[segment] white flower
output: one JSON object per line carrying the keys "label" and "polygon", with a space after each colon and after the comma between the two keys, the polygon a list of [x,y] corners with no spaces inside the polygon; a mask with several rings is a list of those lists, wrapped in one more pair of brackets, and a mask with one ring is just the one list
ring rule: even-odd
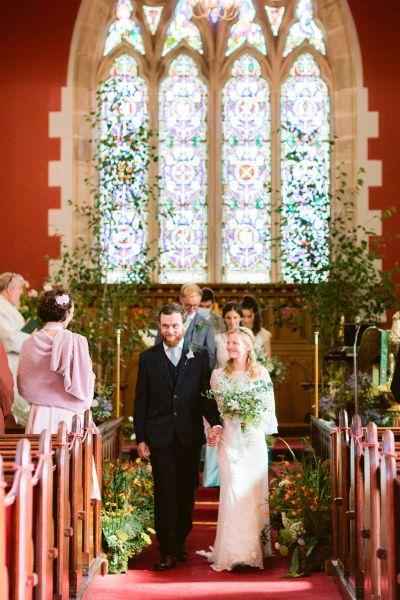
{"label": "white flower", "polygon": [[129,422],[133,422],[133,416],[129,416],[128,419]]}
{"label": "white flower", "polygon": [[48,292],[46,291],[51,291],[53,288],[52,284],[48,282],[43,285],[43,291]]}
{"label": "white flower", "polygon": [[194,358],[194,354],[193,350],[188,350],[190,351],[186,354],[186,358],[189,360]]}
{"label": "white flower", "polygon": [[28,293],[28,296],[34,298],[38,297],[39,294],[38,293],[35,289],[30,289]]}
{"label": "white flower", "polygon": [[299,545],[304,546],[305,544],[305,543],[304,539],[300,538],[297,541]]}
{"label": "white flower", "polygon": [[92,407],[96,407],[100,404],[99,403],[98,401],[94,399],[92,402]]}
{"label": "white flower", "polygon": [[70,299],[70,298],[68,294],[63,294],[59,296],[56,296],[55,300],[57,304],[61,306],[65,306],[69,303]]}
{"label": "white flower", "polygon": [[278,551],[280,548],[280,544],[277,542],[275,542],[275,547]]}

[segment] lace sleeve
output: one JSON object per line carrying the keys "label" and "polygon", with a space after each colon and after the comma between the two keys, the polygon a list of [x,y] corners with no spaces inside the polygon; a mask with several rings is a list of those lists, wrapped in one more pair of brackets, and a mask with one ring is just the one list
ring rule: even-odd
{"label": "lace sleeve", "polygon": [[[262,421],[261,425],[263,429],[265,434],[269,435],[270,434],[278,433],[278,425],[276,415],[274,394],[273,387],[266,392],[265,403],[265,410]],[[271,383],[271,379],[267,370],[263,366],[261,369],[260,378],[266,382]]]}

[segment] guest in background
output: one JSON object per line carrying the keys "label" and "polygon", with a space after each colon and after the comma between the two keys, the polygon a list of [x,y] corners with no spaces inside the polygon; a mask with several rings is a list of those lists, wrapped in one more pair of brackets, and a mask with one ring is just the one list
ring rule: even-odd
{"label": "guest in background", "polygon": [[270,332],[264,328],[261,327],[261,321],[259,308],[256,299],[250,295],[245,295],[241,303],[243,314],[241,321],[241,324],[245,327],[249,328],[253,333],[255,337],[254,349],[256,353],[262,351],[267,357],[271,358],[272,354],[271,349],[271,340],[272,336]]}
{"label": "guest in background", "polygon": [[[215,345],[214,334],[210,322],[205,319],[197,312],[200,306],[202,294],[200,287],[195,284],[185,284],[181,287],[180,298],[180,302],[185,311],[186,319],[186,331],[184,339],[185,347],[191,344],[203,346],[208,350],[211,369],[215,367]],[[154,344],[160,343],[162,338],[159,330]]]}
{"label": "guest in background", "polygon": [[228,333],[238,328],[243,317],[242,309],[240,304],[235,302],[229,302],[224,305],[222,312],[222,317],[225,323],[226,331],[217,335],[215,339],[216,348],[217,368],[224,368],[229,356],[228,357],[227,345]]}
{"label": "guest in background", "polygon": [[[17,308],[24,288],[24,280],[22,276],[16,273],[6,272],[0,275],[0,340],[3,344],[6,352],[9,366],[15,380],[17,373],[19,355],[22,345],[31,335],[22,331],[25,321],[22,315]],[[25,426],[29,414],[30,406],[18,393],[15,385],[14,396],[14,401],[11,409],[16,422],[21,425]]]}
{"label": "guest in background", "polygon": [[5,419],[10,412],[14,397],[14,383],[13,376],[8,364],[7,355],[3,345],[0,341],[0,434],[4,434],[4,427]]}
{"label": "guest in background", "polygon": [[21,350],[17,381],[20,394],[32,404],[25,433],[39,433],[46,428],[53,434],[57,433],[59,423],[64,420],[69,430],[71,429],[73,416],[77,414],[83,419],[83,414],[91,405],[93,397],[95,376],[93,372],[87,341],[84,336],[70,332],[67,328],[73,316],[74,308],[73,300],[70,294],[63,290],[51,290],[43,294],[39,301],[38,314],[44,324],[43,329],[34,333],[24,343]]}
{"label": "guest in background", "polygon": [[202,295],[201,299],[200,306],[197,312],[203,317],[210,322],[213,329],[214,334],[223,333],[226,329],[226,327],[222,317],[215,312],[214,313],[215,303],[215,296],[214,291],[210,288],[206,287],[202,289]]}
{"label": "guest in background", "polygon": [[[228,335],[239,327],[242,316],[243,316],[240,304],[233,302],[229,302],[224,305],[222,312],[223,319],[226,327],[226,332],[217,334],[215,338],[216,350],[216,360],[217,358],[216,368],[220,369],[224,368],[229,358],[227,347]],[[203,487],[214,487],[220,485],[220,481],[218,468],[216,447],[207,445],[205,447],[203,477]],[[207,424],[206,426],[206,434],[207,432]]]}

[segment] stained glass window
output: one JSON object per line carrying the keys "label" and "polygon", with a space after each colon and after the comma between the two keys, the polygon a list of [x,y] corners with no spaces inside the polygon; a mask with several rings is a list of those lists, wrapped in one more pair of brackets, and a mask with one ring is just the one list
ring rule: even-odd
{"label": "stained glass window", "polygon": [[104,48],[104,55],[108,54],[123,41],[125,41],[143,55],[145,52],[141,31],[139,27],[131,17],[133,12],[132,4],[130,0],[118,0],[116,7],[116,12],[117,20],[110,25]]}
{"label": "stained glass window", "polygon": [[223,203],[223,220],[222,243],[223,253],[224,281],[235,282],[265,282],[270,280],[271,256],[270,188],[271,167],[270,130],[270,107],[268,83],[262,78],[260,65],[253,56],[244,55],[233,64],[230,78],[225,86],[223,94],[223,175],[222,180],[224,192]]}
{"label": "stained glass window", "polygon": [[301,45],[305,40],[316,48],[320,53],[325,54],[325,50],[324,35],[320,27],[314,22],[313,15],[312,0],[298,0],[296,14],[298,21],[291,26],[287,39],[284,52],[284,56],[288,56],[292,50]]}
{"label": "stained glass window", "polygon": [[266,6],[265,8],[271,27],[274,36],[278,36],[280,26],[282,22],[283,16],[285,11],[285,7],[276,7]]}
{"label": "stained glass window", "polygon": [[102,243],[107,252],[108,262],[105,268],[109,282],[124,278],[124,269],[129,265],[135,264],[141,257],[141,253],[147,242],[148,213],[137,209],[138,203],[147,206],[147,175],[143,174],[140,157],[132,154],[130,144],[125,141],[128,135],[136,133],[141,126],[146,126],[148,117],[147,89],[143,78],[138,76],[136,62],[131,56],[122,55],[115,60],[110,71],[110,77],[102,86],[102,137],[104,141],[101,160],[102,168],[100,186],[101,201],[104,214],[102,236]]}
{"label": "stained glass window", "polygon": [[[104,56],[114,50],[117,57],[111,69],[103,112],[103,124],[120,142],[103,150],[117,165],[119,153],[125,163],[129,152],[122,133],[138,131],[143,124],[158,135],[158,160],[148,173],[129,178],[104,170],[100,184],[105,216],[118,209],[104,227],[102,242],[109,250],[112,277],[119,277],[126,265],[135,263],[153,232],[159,228],[160,282],[217,281],[258,283],[272,281],[277,276],[289,282],[298,280],[299,267],[313,279],[315,263],[328,264],[325,248],[328,233],[330,170],[329,138],[330,132],[330,104],[327,84],[321,76],[319,60],[303,47],[294,59],[292,51],[307,41],[321,54],[326,54],[324,31],[314,18],[313,7],[319,0],[288,0],[284,2],[240,0],[238,19],[223,21],[222,8],[229,4],[222,0],[210,4],[211,10],[205,16],[193,15],[193,0],[176,0],[173,11],[150,0],[115,0],[115,16],[106,36]],[[150,183],[157,192],[158,211],[149,214],[147,209]],[[279,191],[280,215],[272,210],[272,200]],[[144,209],[139,212],[131,200],[141,195]],[[267,40],[272,39],[275,35],[274,52],[267,57]],[[148,86],[151,91],[152,114],[148,116]],[[289,15],[294,15],[294,22],[286,22]]]}
{"label": "stained glass window", "polygon": [[198,69],[193,59],[186,55],[181,55],[171,63],[167,78],[160,84],[159,103],[159,174],[161,178],[161,188],[159,206],[160,216],[161,282],[207,281],[207,206],[206,202],[207,186],[207,87],[199,77]]}
{"label": "stained glass window", "polygon": [[200,53],[203,53],[201,37],[199,30],[191,21],[192,15],[192,8],[188,0],[179,0],[176,6],[174,17],[168,29],[163,51],[163,55],[164,55],[184,41],[192,48]]}
{"label": "stained glass window", "polygon": [[238,21],[232,25],[228,41],[226,54],[229,55],[231,54],[245,43],[256,48],[258,50],[265,55],[267,51],[265,39],[261,26],[254,22],[256,14],[254,7],[251,0],[241,0],[240,5]]}
{"label": "stained glass window", "polygon": [[151,33],[153,35],[156,33],[163,9],[163,7],[151,6],[143,5],[144,14]]}
{"label": "stained glass window", "polygon": [[282,86],[281,103],[282,135],[281,150],[282,210],[282,273],[286,281],[298,281],[298,267],[309,274],[309,280],[313,279],[313,268],[318,265],[328,264],[326,245],[328,233],[330,169],[329,148],[329,98],[327,86],[321,77],[319,68],[312,55],[306,54],[298,58],[291,69],[289,77]]}

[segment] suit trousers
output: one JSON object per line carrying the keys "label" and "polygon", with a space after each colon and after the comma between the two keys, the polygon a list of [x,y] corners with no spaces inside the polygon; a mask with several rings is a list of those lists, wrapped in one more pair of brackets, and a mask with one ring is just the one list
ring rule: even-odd
{"label": "suit trousers", "polygon": [[170,554],[174,555],[184,543],[186,537],[192,529],[192,516],[195,500],[196,491],[199,481],[199,474],[201,447],[186,447],[182,445],[175,433],[173,439],[166,448],[160,449],[150,448],[151,453],[150,457],[154,479],[155,521],[156,534],[160,549],[161,555]]}

